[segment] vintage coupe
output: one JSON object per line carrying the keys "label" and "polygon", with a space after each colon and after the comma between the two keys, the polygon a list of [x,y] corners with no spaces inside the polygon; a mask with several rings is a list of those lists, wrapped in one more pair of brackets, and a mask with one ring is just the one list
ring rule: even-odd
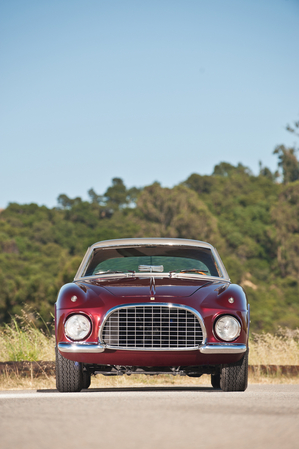
{"label": "vintage coupe", "polygon": [[199,377],[203,374],[210,374],[212,386],[227,391],[243,391],[247,388],[248,368],[248,347],[249,307],[245,293],[241,287],[231,283],[225,268],[215,248],[208,243],[185,239],[151,238],[138,238],[102,241],[94,244],[87,251],[72,283],[64,285],[60,290],[55,307],[56,339],[56,379],[57,389],[62,392],[73,392],[88,388],[92,374],[117,375],[140,373],[149,375],[166,373]]}

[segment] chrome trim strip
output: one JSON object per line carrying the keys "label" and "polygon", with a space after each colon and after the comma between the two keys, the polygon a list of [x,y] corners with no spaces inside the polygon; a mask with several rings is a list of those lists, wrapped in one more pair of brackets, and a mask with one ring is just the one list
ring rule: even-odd
{"label": "chrome trim strip", "polygon": [[215,260],[218,265],[219,269],[220,267],[221,273],[223,278],[229,280],[230,282],[230,279],[226,269],[218,252],[216,248],[214,247],[212,247],[211,250]]}
{"label": "chrome trim strip", "polygon": [[88,248],[84,257],[75,276],[74,280],[78,280],[84,278],[84,273],[89,259],[92,253],[95,248],[115,248],[133,246],[156,246],[160,245],[165,246],[165,245],[174,246],[182,246],[199,247],[206,248],[210,249],[214,257],[223,277],[219,279],[230,280],[225,268],[217,251],[212,245],[206,242],[188,239],[162,238],[130,238],[128,239],[120,239],[101,241],[94,244]]}
{"label": "chrome trim strip", "polygon": [[246,352],[247,348],[248,347],[244,344],[228,344],[223,343],[219,344],[206,344],[200,347],[199,351],[204,354],[238,354]]}
{"label": "chrome trim strip", "polygon": [[251,321],[250,320],[250,304],[248,304],[248,308],[247,319],[247,327],[248,325],[247,330],[247,335],[249,335],[249,330]]}
{"label": "chrome trim strip", "polygon": [[104,352],[105,348],[100,344],[94,343],[65,343],[61,342],[63,343],[58,343],[58,348],[60,352],[67,353],[99,353]]}
{"label": "chrome trim strip", "polygon": [[123,347],[108,345],[106,345],[106,349],[109,350],[125,351],[142,352],[172,352],[193,351],[198,351],[199,347],[178,348],[147,348],[143,347],[137,348],[127,347]]}
{"label": "chrome trim strip", "polygon": [[220,277],[188,273],[171,273],[167,272],[163,273],[149,273],[151,272],[145,273],[139,272],[134,274],[132,273],[106,273],[108,274],[86,276],[76,278],[74,281],[81,281],[86,282],[96,279],[100,281],[109,279],[118,278],[156,278],[167,279],[172,278],[170,279],[178,278],[183,279],[202,280],[206,280],[207,282],[211,282],[215,281],[223,283],[225,282],[230,283],[230,280],[224,279]]}
{"label": "chrome trim strip", "polygon": [[112,346],[105,344],[103,340],[103,332],[106,322],[110,316],[115,310],[120,309],[134,308],[139,306],[144,307],[158,307],[179,308],[190,312],[195,315],[199,322],[201,326],[202,332],[202,340],[203,344],[206,342],[207,334],[205,326],[202,317],[198,311],[188,306],[172,303],[136,303],[132,304],[125,304],[114,307],[107,312],[104,317],[99,331],[99,344],[104,347],[108,349],[118,350],[141,351],[162,351],[166,352],[171,351],[184,351],[197,350],[201,348],[198,346],[194,347],[180,348],[149,348],[141,347],[139,348]]}
{"label": "chrome trim strip", "polygon": [[[216,281],[227,282],[231,282],[228,280],[226,280],[220,277],[205,275],[196,274],[188,273],[171,273],[171,278],[189,279],[196,280],[194,279],[201,280],[206,280],[207,282]],[[167,273],[168,275],[169,278],[169,273]]]}

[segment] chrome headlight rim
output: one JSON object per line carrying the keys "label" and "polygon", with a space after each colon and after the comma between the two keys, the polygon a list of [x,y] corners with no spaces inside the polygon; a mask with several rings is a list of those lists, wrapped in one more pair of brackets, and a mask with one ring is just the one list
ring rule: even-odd
{"label": "chrome headlight rim", "polygon": [[[64,324],[64,331],[65,335],[70,341],[77,342],[83,341],[87,339],[90,335],[92,330],[92,323],[90,317],[84,313],[72,313],[66,317]],[[77,318],[83,318],[83,320],[88,327],[84,332],[79,338],[74,338],[74,336],[71,336],[69,331],[68,328],[70,324],[70,320]]]}
{"label": "chrome headlight rim", "polygon": [[[234,341],[240,336],[242,327],[241,328],[241,324],[239,320],[236,316],[228,314],[223,314],[221,315],[220,315],[216,318],[214,323],[213,330],[215,337],[220,340],[226,342],[230,342]],[[229,337],[227,335],[224,339],[223,333],[221,336],[221,333],[219,329],[219,323],[221,320],[225,320],[226,319],[230,319],[232,323],[234,323],[235,327],[235,331],[234,334]],[[217,330],[217,324],[218,326],[218,333]]]}

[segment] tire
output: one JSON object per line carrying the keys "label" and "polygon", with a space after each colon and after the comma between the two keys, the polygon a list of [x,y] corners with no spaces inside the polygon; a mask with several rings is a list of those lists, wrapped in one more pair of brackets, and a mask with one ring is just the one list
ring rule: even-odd
{"label": "tire", "polygon": [[83,371],[83,389],[88,389],[91,383],[91,374],[87,371]]}
{"label": "tire", "polygon": [[220,388],[224,391],[230,392],[233,391],[245,391],[248,385],[248,348],[246,352],[240,361],[234,364],[228,364],[222,365],[220,379]]}
{"label": "tire", "polygon": [[216,373],[218,374],[211,375],[211,383],[213,388],[216,389],[220,389],[220,373]]}
{"label": "tire", "polygon": [[72,361],[65,358],[61,355],[59,351],[56,346],[56,387],[59,392],[78,392],[82,390],[83,386],[83,368],[81,363]]}

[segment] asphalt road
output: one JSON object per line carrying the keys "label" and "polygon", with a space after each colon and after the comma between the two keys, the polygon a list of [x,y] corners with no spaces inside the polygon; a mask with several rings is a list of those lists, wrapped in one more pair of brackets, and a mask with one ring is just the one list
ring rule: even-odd
{"label": "asphalt road", "polygon": [[7,449],[82,448],[143,449],[185,448],[226,449],[243,448],[257,449],[261,448],[282,449],[299,449],[299,385],[253,385],[244,393],[227,393],[216,391],[209,387],[164,387],[150,388],[92,389],[79,393],[64,394],[51,390],[29,391],[0,391],[0,449]]}

